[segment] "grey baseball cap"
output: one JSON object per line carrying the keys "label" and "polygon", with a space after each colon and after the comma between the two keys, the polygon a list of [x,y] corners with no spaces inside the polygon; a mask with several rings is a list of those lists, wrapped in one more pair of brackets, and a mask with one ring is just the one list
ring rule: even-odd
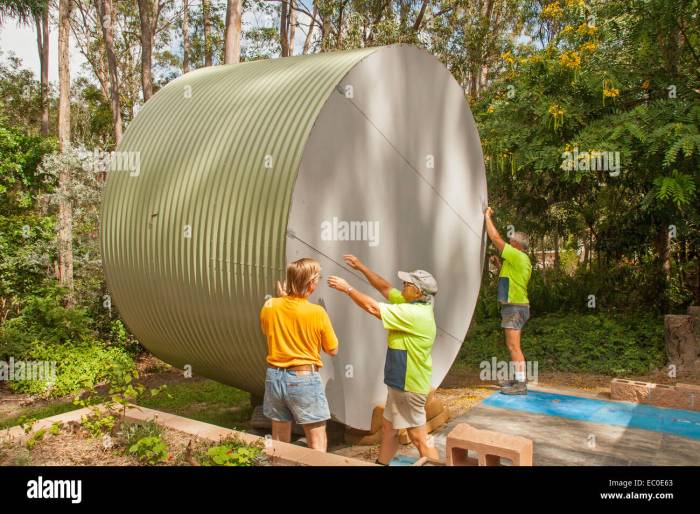
{"label": "grey baseball cap", "polygon": [[402,281],[411,283],[420,289],[423,293],[433,295],[437,294],[438,290],[438,286],[434,277],[428,272],[424,270],[414,270],[416,271],[409,272],[399,271],[398,276]]}

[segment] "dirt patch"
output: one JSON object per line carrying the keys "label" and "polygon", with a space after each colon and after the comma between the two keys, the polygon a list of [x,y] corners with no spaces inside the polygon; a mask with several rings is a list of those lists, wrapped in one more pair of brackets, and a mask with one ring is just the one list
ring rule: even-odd
{"label": "dirt patch", "polygon": [[[58,435],[48,433],[30,449],[16,441],[0,443],[0,466],[12,465],[29,466],[141,466],[148,465],[128,453],[126,448],[118,445],[116,441],[92,436],[77,423],[64,426]],[[163,428],[161,436],[167,447],[168,461],[155,465],[164,466],[188,466],[196,463],[191,459],[215,443],[175,430]],[[260,465],[269,465],[266,459],[261,459]]]}

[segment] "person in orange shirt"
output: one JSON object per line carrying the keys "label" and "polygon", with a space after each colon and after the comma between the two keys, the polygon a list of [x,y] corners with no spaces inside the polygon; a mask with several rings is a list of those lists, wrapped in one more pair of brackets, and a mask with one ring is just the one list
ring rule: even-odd
{"label": "person in orange shirt", "polygon": [[318,369],[323,366],[320,356],[321,349],[333,357],[338,351],[338,341],[325,308],[307,301],[318,285],[321,268],[318,262],[308,257],[289,263],[286,272],[286,280],[284,286],[278,283],[278,297],[267,300],[260,313],[261,329],[267,340],[268,347],[266,381],[263,405],[263,414],[272,420],[272,439],[290,442],[292,420],[303,427],[309,447],[325,452],[327,448],[326,421],[331,417],[324,389]]}

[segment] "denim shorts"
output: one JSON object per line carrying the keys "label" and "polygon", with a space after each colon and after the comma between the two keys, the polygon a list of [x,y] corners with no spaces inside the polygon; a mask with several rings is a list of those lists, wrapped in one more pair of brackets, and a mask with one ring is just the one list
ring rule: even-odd
{"label": "denim shorts", "polygon": [[325,421],[331,418],[327,400],[319,372],[299,372],[273,368],[267,368],[265,390],[263,406],[263,414],[270,419],[276,421],[289,422],[294,421],[300,425]]}
{"label": "denim shorts", "polygon": [[530,309],[528,305],[522,305],[504,304],[501,308],[501,316],[502,318],[501,327],[510,329],[521,330],[525,323],[530,317]]}

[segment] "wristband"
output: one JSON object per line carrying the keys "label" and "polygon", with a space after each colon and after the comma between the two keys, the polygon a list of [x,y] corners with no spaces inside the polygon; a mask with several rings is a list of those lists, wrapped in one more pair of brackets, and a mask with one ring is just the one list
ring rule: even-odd
{"label": "wristband", "polygon": [[349,293],[354,289],[350,286],[346,292],[347,294],[351,294]]}

